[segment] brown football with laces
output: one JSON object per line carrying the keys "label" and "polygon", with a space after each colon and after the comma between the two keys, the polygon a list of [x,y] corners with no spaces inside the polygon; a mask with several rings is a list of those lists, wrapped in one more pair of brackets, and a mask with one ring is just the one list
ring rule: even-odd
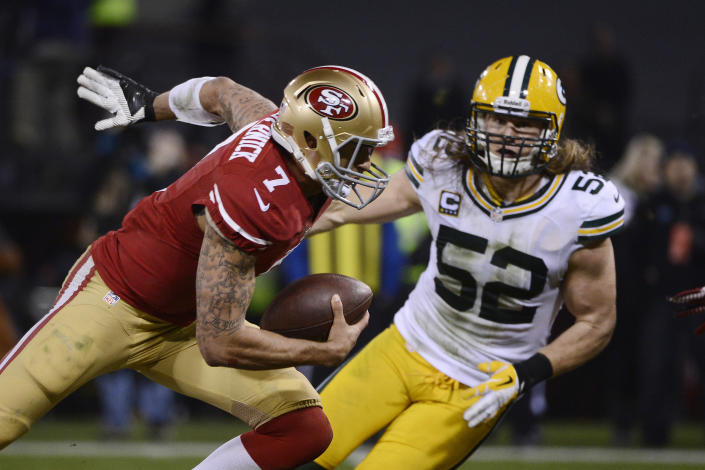
{"label": "brown football with laces", "polygon": [[353,324],[360,320],[369,307],[373,297],[372,289],[365,283],[349,276],[330,273],[322,273],[307,276],[297,280],[287,286],[274,298],[261,317],[260,327],[288,337],[326,342],[333,322],[333,313],[331,305],[331,297],[337,293],[341,299],[345,318],[348,324]]}

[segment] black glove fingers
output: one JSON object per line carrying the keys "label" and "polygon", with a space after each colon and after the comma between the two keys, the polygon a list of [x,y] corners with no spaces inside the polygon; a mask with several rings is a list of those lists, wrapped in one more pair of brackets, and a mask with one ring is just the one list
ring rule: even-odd
{"label": "black glove fingers", "polygon": [[110,68],[100,65],[96,68],[97,71],[114,78],[120,80],[127,78],[126,76]]}
{"label": "black glove fingers", "polygon": [[144,108],[145,114],[143,121],[154,121],[155,117],[153,107],[153,102],[158,94],[145,86],[128,77],[123,74],[105,66],[99,65],[97,68],[98,71],[117,80],[123,92],[124,97],[126,101],[131,115],[138,113],[140,109]]}

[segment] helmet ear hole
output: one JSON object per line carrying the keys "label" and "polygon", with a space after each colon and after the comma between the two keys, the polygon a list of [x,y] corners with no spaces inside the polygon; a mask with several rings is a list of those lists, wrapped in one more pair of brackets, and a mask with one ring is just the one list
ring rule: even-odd
{"label": "helmet ear hole", "polygon": [[304,131],[304,137],[309,148],[314,149],[317,147],[317,140],[312,134],[307,131]]}

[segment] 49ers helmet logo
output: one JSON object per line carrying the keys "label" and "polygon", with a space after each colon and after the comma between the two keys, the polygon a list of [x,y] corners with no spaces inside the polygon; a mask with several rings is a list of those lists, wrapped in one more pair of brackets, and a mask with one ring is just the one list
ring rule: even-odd
{"label": "49ers helmet logo", "polygon": [[345,120],[353,118],[357,113],[357,103],[344,91],[338,88],[327,85],[321,85],[313,87],[307,91],[306,100],[310,107],[319,115],[332,119],[341,120]]}

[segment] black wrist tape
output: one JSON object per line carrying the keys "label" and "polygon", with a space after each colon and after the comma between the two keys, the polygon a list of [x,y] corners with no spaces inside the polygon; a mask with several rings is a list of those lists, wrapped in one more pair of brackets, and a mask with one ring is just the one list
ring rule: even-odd
{"label": "black wrist tape", "polygon": [[548,358],[544,355],[540,353],[536,353],[527,360],[514,364],[514,366],[520,386],[520,391],[526,391],[538,383],[549,378],[553,375],[553,368]]}
{"label": "black wrist tape", "polygon": [[155,113],[153,105],[154,100],[159,94],[149,89],[144,89],[146,90],[145,97],[145,121],[156,121]]}

